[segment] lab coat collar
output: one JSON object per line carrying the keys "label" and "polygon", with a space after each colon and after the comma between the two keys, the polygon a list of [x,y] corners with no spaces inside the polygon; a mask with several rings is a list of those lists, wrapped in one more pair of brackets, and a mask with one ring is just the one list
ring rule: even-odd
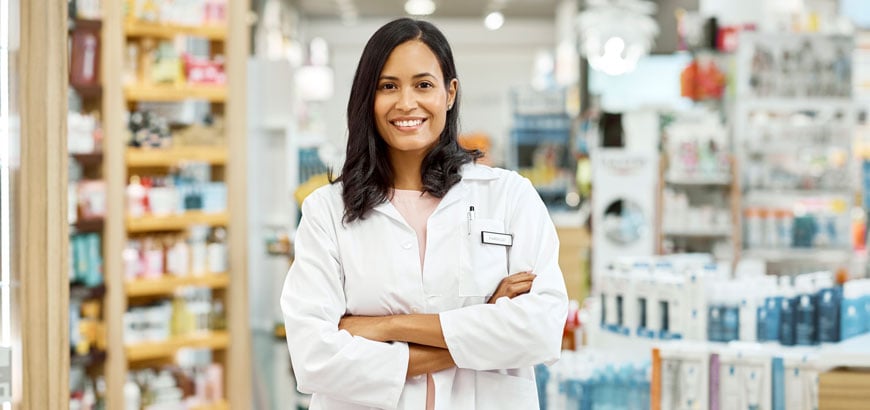
{"label": "lab coat collar", "polygon": [[[463,183],[467,180],[493,180],[498,178],[496,172],[490,167],[473,163],[469,163],[462,166],[460,173],[462,176],[462,180],[450,189],[438,205],[433,213],[434,214],[460,200],[464,197],[468,190],[467,184]],[[386,201],[372,208],[374,210],[380,212],[393,219],[410,228],[405,220],[390,201]]]}

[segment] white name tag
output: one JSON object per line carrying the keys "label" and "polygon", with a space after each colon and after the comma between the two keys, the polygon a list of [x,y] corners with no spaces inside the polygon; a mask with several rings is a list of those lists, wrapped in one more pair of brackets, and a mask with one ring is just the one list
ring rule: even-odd
{"label": "white name tag", "polygon": [[508,234],[498,233],[485,231],[481,231],[481,242],[485,244],[490,244],[504,246],[512,246],[512,235]]}

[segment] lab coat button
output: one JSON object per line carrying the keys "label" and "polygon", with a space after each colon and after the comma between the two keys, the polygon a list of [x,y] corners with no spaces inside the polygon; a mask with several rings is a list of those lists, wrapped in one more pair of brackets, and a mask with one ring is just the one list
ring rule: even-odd
{"label": "lab coat button", "polygon": [[410,242],[404,242],[406,243],[402,244],[402,247],[407,250],[411,249],[413,247],[413,243],[409,241]]}

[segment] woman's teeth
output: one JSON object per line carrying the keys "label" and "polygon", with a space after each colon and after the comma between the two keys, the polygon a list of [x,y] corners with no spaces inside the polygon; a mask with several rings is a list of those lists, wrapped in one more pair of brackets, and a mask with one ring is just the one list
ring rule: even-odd
{"label": "woman's teeth", "polygon": [[394,121],[394,124],[400,127],[414,127],[419,125],[422,124],[423,120],[407,120],[403,121]]}

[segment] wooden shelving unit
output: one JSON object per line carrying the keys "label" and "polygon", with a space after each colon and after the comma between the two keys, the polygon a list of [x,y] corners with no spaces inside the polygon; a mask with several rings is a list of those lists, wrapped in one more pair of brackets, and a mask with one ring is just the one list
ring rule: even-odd
{"label": "wooden shelving unit", "polygon": [[[124,14],[123,2],[103,1],[103,26],[101,48],[102,93],[104,101],[104,164],[107,183],[108,212],[105,223],[105,252],[106,294],[104,302],[108,336],[108,348],[105,366],[108,409],[124,408],[123,388],[129,368],[139,369],[171,363],[178,349],[198,348],[215,350],[214,360],[224,367],[224,400],[200,406],[197,410],[248,409],[252,401],[250,363],[250,334],[248,324],[246,210],[246,72],[250,34],[248,24],[249,0],[227,0],[227,27],[195,27],[130,21]],[[194,225],[220,226],[227,228],[229,269],[226,273],[180,277],[166,276],[158,280],[127,282],[124,278],[124,262],[121,255],[129,236],[153,233],[181,232]],[[217,213],[191,212],[175,215],[128,218],[125,211],[125,191],[129,176],[145,172],[155,175],[186,161],[208,162],[213,168],[212,177],[227,183],[228,211]],[[208,101],[213,104],[213,111],[223,115],[225,134],[221,146],[176,147],[166,150],[130,149],[122,136],[127,134],[125,112],[139,102],[178,102],[186,100]],[[142,44],[175,39],[183,36],[193,36],[208,39],[212,49],[225,57],[227,86],[150,85],[143,82],[124,84],[123,77],[127,42]],[[132,306],[154,298],[171,297],[177,289],[188,286],[206,287],[217,291],[213,297],[223,301],[226,314],[226,330],[176,337],[161,343],[124,344],[124,313]]]}
{"label": "wooden shelving unit", "polygon": [[186,348],[205,348],[215,350],[225,349],[229,344],[229,333],[221,331],[210,331],[212,332],[200,333],[184,336],[175,337],[163,342],[155,342],[141,343],[125,346],[126,359],[130,362],[134,362],[166,358],[171,358],[178,350]]}
{"label": "wooden shelving unit", "polygon": [[150,149],[128,148],[125,155],[126,162],[128,167],[167,167],[174,166],[186,161],[198,161],[207,162],[213,165],[225,165],[228,158],[228,153],[226,147],[218,146],[204,146],[202,147],[177,147],[169,149]]}
{"label": "wooden shelving unit", "polygon": [[151,296],[172,295],[174,291],[182,287],[194,286],[199,287],[207,287],[213,289],[222,289],[228,286],[230,278],[228,274],[224,273],[213,273],[197,276],[192,275],[179,277],[175,277],[167,274],[161,279],[147,280],[139,280],[128,282],[125,286],[126,295],[129,297],[140,297]]}
{"label": "wooden shelving unit", "polygon": [[208,213],[197,211],[189,211],[183,214],[178,214],[162,216],[148,216],[137,218],[127,218],[126,223],[127,232],[132,233],[165,232],[163,231],[180,231],[186,229],[192,225],[224,226],[228,225],[230,217],[228,212],[216,213]]}
{"label": "wooden shelving unit", "polygon": [[226,39],[227,35],[227,27],[217,26],[190,26],[166,24],[143,22],[132,20],[127,20],[124,25],[124,32],[127,37],[146,37],[167,39],[171,39],[181,35],[200,37],[222,41]]}
{"label": "wooden shelving unit", "polygon": [[175,102],[187,100],[206,100],[213,102],[221,103],[227,101],[228,91],[225,87],[207,86],[150,86],[133,85],[124,88],[124,94],[127,101],[132,102],[140,101],[161,102]]}

